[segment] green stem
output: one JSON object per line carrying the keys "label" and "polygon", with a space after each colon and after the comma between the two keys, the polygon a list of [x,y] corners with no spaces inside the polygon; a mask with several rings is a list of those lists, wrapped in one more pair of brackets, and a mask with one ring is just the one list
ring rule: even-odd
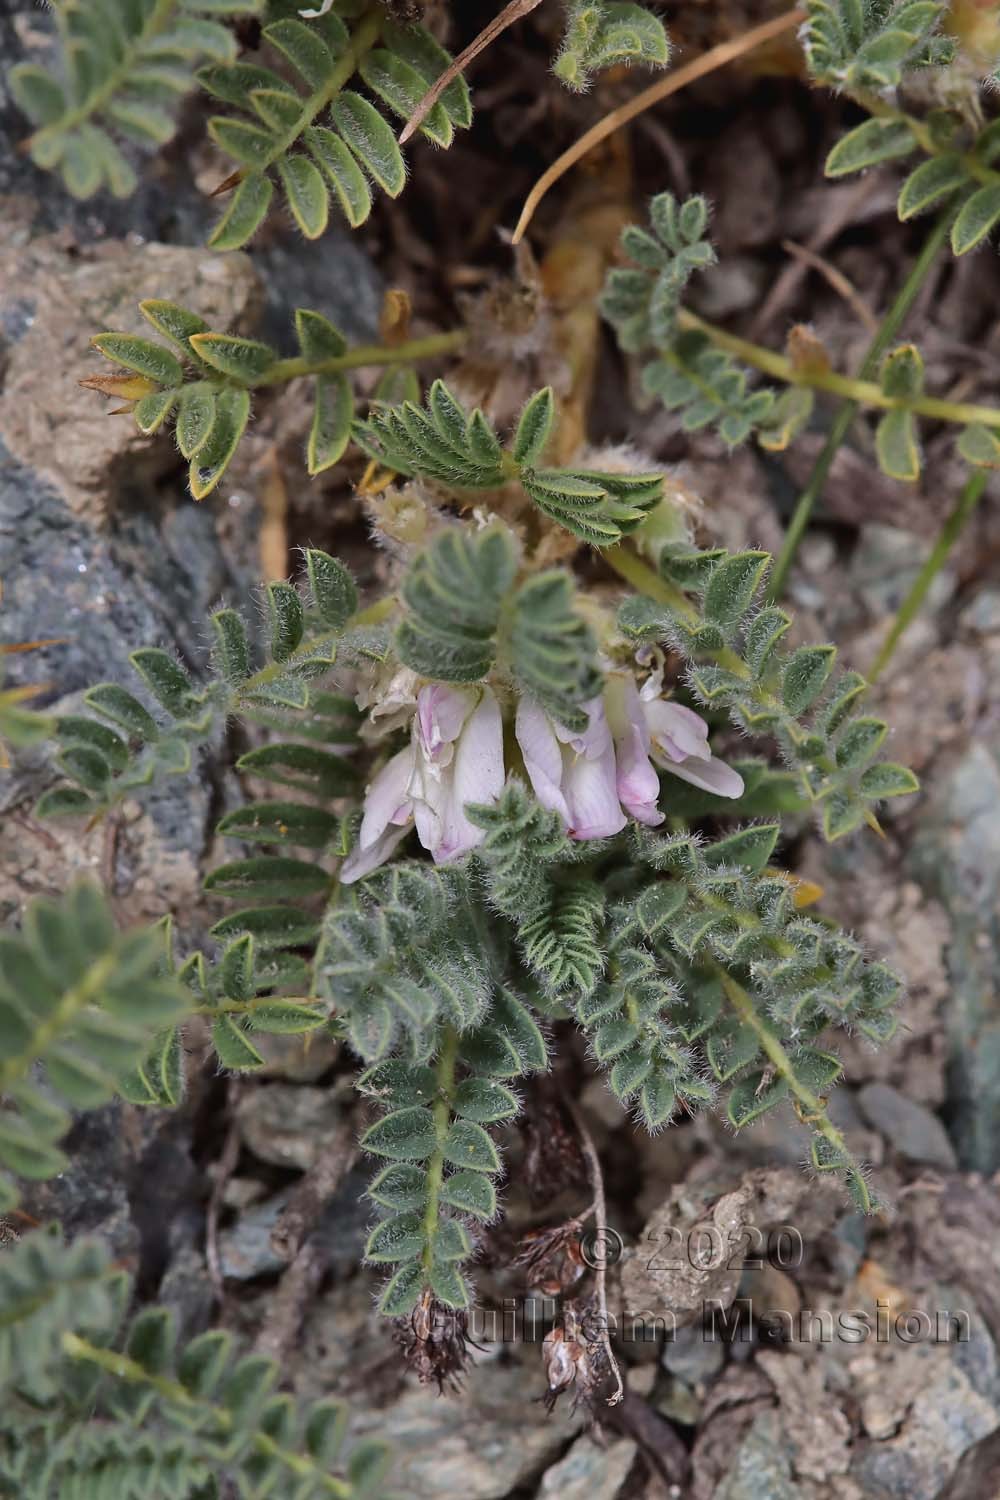
{"label": "green stem", "polygon": [[[34,133],[30,139],[32,145],[72,129],[99,111],[130,78],[135,71],[139,56],[146,43],[161,32],[175,16],[176,0],[157,0],[138,34],[126,48],[119,63],[104,80],[100,87],[86,97],[75,109]],[[70,40],[57,6],[56,11],[64,52],[69,54]]]}
{"label": "green stem", "polygon": [[[178,1381],[166,1376],[153,1374],[136,1361],[123,1354],[97,1346],[71,1332],[62,1334],[62,1347],[67,1356],[95,1365],[116,1378],[145,1386],[155,1391],[166,1401],[191,1413],[210,1414],[213,1421],[225,1434],[236,1430],[232,1413],[225,1408],[197,1399]],[[251,1443],[255,1452],[269,1459],[277,1459],[300,1478],[309,1480],[328,1494],[346,1500],[353,1491],[349,1484],[328,1474],[307,1457],[284,1448],[264,1433],[257,1430],[252,1436]]]}
{"label": "green stem", "polygon": [[377,345],[359,346],[342,355],[318,361],[310,361],[302,357],[282,359],[273,364],[255,384],[257,388],[279,384],[304,376],[333,373],[368,366],[392,366],[452,353],[460,349],[469,337],[466,329],[461,329],[448,332],[424,336],[390,347]]}
{"label": "green stem", "polygon": [[86,1007],[97,1002],[104,992],[117,964],[117,954],[109,953],[92,963],[77,984],[66,990],[55,1009],[33,1032],[26,1047],[19,1053],[0,1062],[0,1094],[14,1082],[25,1075],[31,1066],[48,1051],[53,1042],[69,1027],[77,1014]]}
{"label": "green stem", "polygon": [[948,555],[983,493],[988,479],[987,471],[980,470],[970,475],[953,510],[942,527],[931,553],[913,583],[894,620],[891,628],[868,675],[870,682],[874,682],[887,666],[901,637],[920,609],[933,580],[942,567]]}
{"label": "green stem", "polygon": [[825,1139],[852,1175],[859,1192],[863,1194],[865,1211],[872,1211],[873,1205],[864,1178],[851,1153],[842,1134],[829,1119],[825,1102],[797,1077],[792,1060],[775,1034],[758,1013],[749,994],[721,965],[713,964],[730,1004],[742,1023],[754,1032],[762,1050],[777,1074],[784,1079],[797,1102],[804,1120],[816,1133]]}
{"label": "green stem", "polygon": [[[918,415],[962,425],[977,423],[993,428],[1000,427],[1000,408],[953,402],[923,395],[911,397],[887,395],[877,383],[829,371],[815,370],[797,370],[789,358],[731,334],[682,309],[679,314],[680,326],[703,332],[715,345],[788,385],[810,388],[846,397],[857,406],[870,406],[886,410],[903,409]],[[675,365],[693,380],[689,367],[678,358]],[[671,351],[664,351],[660,357],[670,359]]]}
{"label": "green stem", "polygon": [[690,623],[698,622],[698,611],[678,586],[664,579],[632,551],[620,543],[602,550],[601,556],[621,577],[640,593],[661,603]]}
{"label": "green stem", "polygon": [[352,34],[347,49],[338,60],[328,78],[304,100],[299,116],[278,138],[268,157],[242,175],[261,175],[292,146],[354,74],[360,61],[377,42],[385,19],[383,6],[376,4],[371,7]]}
{"label": "green stem", "polygon": [[[835,417],[830,431],[797,504],[787,531],[784,543],[768,583],[768,598],[775,599],[780,595],[798,547],[826,481],[835,456],[845,437],[858,408],[858,400],[847,400]],[[860,368],[859,378],[865,380],[874,373],[882,356],[898,332],[949,233],[953,210],[950,204],[939,217],[922,250],[889,308]]]}
{"label": "green stem", "polygon": [[429,1274],[432,1264],[433,1244],[437,1234],[441,1190],[444,1165],[444,1144],[451,1122],[451,1108],[455,1085],[455,1074],[458,1050],[458,1032],[451,1026],[445,1026],[436,1069],[436,1096],[432,1112],[437,1146],[429,1159],[427,1169],[427,1199],[424,1220],[424,1244],[422,1259],[425,1272]]}

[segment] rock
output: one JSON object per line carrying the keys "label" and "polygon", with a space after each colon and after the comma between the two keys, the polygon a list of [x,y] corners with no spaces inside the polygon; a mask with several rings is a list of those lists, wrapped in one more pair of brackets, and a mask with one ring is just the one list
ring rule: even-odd
{"label": "rock", "polygon": [[959,616],[959,623],[964,629],[983,635],[987,635],[1000,632],[1000,589],[993,587],[986,587],[977,591],[974,597],[962,610]]}
{"label": "rock", "polygon": [[498,1500],[519,1487],[531,1484],[586,1421],[582,1407],[573,1413],[563,1401],[548,1418],[529,1405],[532,1388],[540,1394],[543,1383],[540,1365],[534,1363],[530,1374],[522,1362],[505,1358],[477,1367],[458,1398],[438,1395],[436,1389],[409,1385],[396,1403],[384,1411],[370,1410],[355,1413],[357,1434],[374,1435],[392,1444],[398,1457],[390,1476],[392,1490],[409,1500],[438,1500],[442,1496],[461,1496],[463,1500]]}
{"label": "rock", "polygon": [[851,1426],[839,1405],[826,1388],[824,1363],[798,1356],[794,1351],[761,1350],[756,1361],[772,1382],[779,1396],[779,1414],[796,1479],[826,1482],[849,1471]]}
{"label": "rock", "polygon": [[264,1275],[273,1275],[285,1269],[287,1261],[272,1248],[270,1240],[271,1232],[290,1195],[290,1188],[252,1206],[242,1213],[235,1224],[220,1234],[219,1243],[221,1271],[225,1278],[240,1281],[248,1281]]}
{"label": "rock", "polygon": [[802,1500],[801,1490],[792,1477],[791,1459],[779,1418],[775,1412],[764,1412],[757,1416],[736,1452],[732,1466],[722,1484],[715,1492],[715,1500]]}
{"label": "rock", "polygon": [[661,1363],[666,1370],[689,1386],[695,1389],[708,1383],[717,1375],[725,1362],[725,1345],[721,1339],[712,1337],[709,1326],[699,1324],[678,1328],[672,1337],[668,1334],[661,1357]]}
{"label": "rock", "polygon": [[254,1040],[265,1061],[257,1076],[261,1078],[276,1078],[295,1083],[314,1083],[326,1073],[339,1056],[339,1045],[324,1028],[304,1035],[261,1034]]}
{"label": "rock", "polygon": [[[37,704],[71,710],[82,691],[103,678],[136,687],[127,654],[142,644],[171,647],[197,675],[204,669],[205,620],[212,607],[227,594],[242,603],[250,582],[224,555],[211,508],[195,506],[179,486],[154,487],[153,476],[178,461],[169,443],[142,439],[124,418],[110,419],[75,382],[88,365],[88,338],[108,324],[137,327],[136,298],[159,290],[227,320],[248,309],[257,283],[244,257],[214,258],[205,251],[114,245],[75,258],[51,238],[15,246],[8,239],[0,249],[0,306],[11,343],[0,402],[0,576],[3,580],[2,629],[6,640],[56,639],[60,644],[9,658],[9,685],[43,682],[49,686]],[[200,857],[227,796],[212,770],[196,765],[188,774],[164,779],[126,809],[115,840],[114,885],[123,921],[158,916],[167,908],[190,915],[198,890]],[[29,823],[26,838],[5,841],[0,869],[0,903],[16,903],[33,890],[61,890],[72,871],[95,873],[110,857],[105,829],[59,823],[39,832]],[[20,762],[17,776],[5,778],[0,800],[5,813],[25,812],[53,776],[43,751]]]}
{"label": "rock", "polygon": [[61,1144],[70,1161],[67,1169],[48,1181],[19,1183],[21,1211],[42,1223],[59,1222],[68,1241],[86,1234],[97,1234],[108,1247],[113,1259],[125,1262],[133,1270],[137,1268],[141,1237],[132,1217],[127,1185],[136,1160],[133,1145],[124,1126],[126,1107],[117,1101],[79,1115]]}
{"label": "rock", "polygon": [[242,1094],[236,1111],[243,1142],[260,1160],[279,1166],[295,1167],[304,1172],[315,1165],[340,1117],[340,1106],[333,1089],[275,1083],[254,1087]]}
{"label": "rock", "polygon": [[216,1294],[206,1267],[204,1254],[200,1246],[185,1235],[172,1232],[169,1265],[157,1292],[157,1302],[172,1309],[177,1319],[180,1345],[208,1328],[216,1303]]}
{"label": "rock", "polygon": [[964,1451],[1000,1427],[1000,1412],[976,1392],[956,1364],[949,1362],[942,1364],[935,1378],[924,1382],[916,1392],[900,1434],[883,1442],[874,1442],[861,1452],[850,1471],[873,1500],[936,1500],[953,1473]]}
{"label": "rock", "polygon": [[947,1015],[949,1056],[947,1116],[951,1135],[962,1167],[991,1173],[1000,1165],[1000,1015],[996,1003],[1000,974],[1000,758],[984,741],[974,741],[934,789],[912,850],[912,864],[941,901],[952,920],[953,938],[946,957],[952,985]]}
{"label": "rock", "polygon": [[885,1137],[891,1148],[909,1160],[935,1166],[947,1171],[956,1169],[957,1165],[954,1149],[940,1120],[922,1104],[908,1098],[888,1083],[872,1082],[863,1086],[857,1096],[862,1110],[869,1120]]}
{"label": "rock", "polygon": [[682,1380],[672,1379],[655,1404],[658,1411],[673,1423],[693,1427],[698,1423],[701,1407],[701,1400]]}
{"label": "rock", "polygon": [[549,1496],[553,1500],[613,1500],[624,1492],[622,1488],[636,1455],[637,1446],[632,1440],[622,1439],[602,1448],[586,1435],[576,1440],[561,1461],[546,1472],[537,1494],[539,1500]]}
{"label": "rock", "polygon": [[[929,546],[926,539],[907,531],[881,524],[867,524],[861,528],[849,575],[849,583],[876,622],[883,622],[897,612],[927,557]],[[956,581],[950,570],[944,569],[936,573],[921,611],[922,619],[927,620],[949,600],[954,592]]]}
{"label": "rock", "polygon": [[0,405],[0,434],[14,458],[59,492],[72,512],[95,522],[107,518],[125,481],[134,494],[153,484],[158,474],[178,464],[172,441],[142,437],[129,416],[111,417],[103,397],[78,385],[82,377],[109,370],[108,363],[89,346],[92,336],[106,330],[155,336],[136,306],[143,297],[166,297],[192,309],[215,328],[247,332],[255,323],[260,286],[247,257],[153,243],[139,246],[116,242],[71,255],[55,236],[31,240],[14,233],[0,256],[0,323],[17,334],[9,344]]}
{"label": "rock", "polygon": [[[335,1276],[344,1276],[355,1270],[362,1256],[369,1226],[373,1217],[372,1206],[364,1195],[371,1173],[362,1167],[355,1167],[347,1176],[320,1216],[313,1233],[320,1242],[328,1265]],[[287,1188],[261,1202],[251,1204],[240,1215],[235,1224],[226,1229],[219,1238],[223,1276],[244,1281],[284,1271],[288,1262],[274,1250],[270,1241],[271,1232],[293,1189]]]}
{"label": "rock", "polygon": [[800,1170],[783,1168],[738,1172],[730,1161],[709,1180],[698,1180],[694,1172],[689,1180],[673,1188],[665,1201],[648,1219],[636,1248],[627,1251],[622,1263],[621,1284],[626,1328],[630,1315],[644,1316],[649,1327],[655,1317],[672,1319],[676,1328],[701,1323],[709,1306],[727,1308],[734,1298],[753,1237],[745,1228],[753,1226],[765,1235],[773,1227],[794,1224],[806,1240],[833,1226],[841,1204],[835,1184],[809,1181]]}
{"label": "rock", "polygon": [[328,1265],[335,1276],[347,1276],[354,1272],[362,1258],[373,1216],[372,1203],[365,1195],[372,1176],[370,1165],[360,1164],[349,1172],[323,1212],[315,1232],[322,1240]]}
{"label": "rock", "polygon": [[684,1500],[717,1500],[718,1487],[733,1467],[738,1449],[756,1417],[773,1409],[775,1404],[774,1389],[764,1372],[753,1362],[739,1364],[732,1361],[705,1396],[692,1454],[691,1495]]}

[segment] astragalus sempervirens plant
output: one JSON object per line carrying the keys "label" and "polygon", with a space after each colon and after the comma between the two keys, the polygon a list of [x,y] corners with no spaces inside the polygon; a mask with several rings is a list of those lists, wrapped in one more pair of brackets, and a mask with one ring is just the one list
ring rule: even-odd
{"label": "astragalus sempervirens plant", "polygon": [[[836,672],[833,646],[785,648],[788,615],[762,603],[768,556],[696,549],[658,474],[611,455],[571,468],[546,465],[556,410],[551,390],[536,393],[506,440],[438,380],[423,405],[379,406],[353,429],[359,445],[400,477],[373,509],[373,527],[396,561],[390,592],[364,602],[344,565],[312,549],[301,585],[270,584],[263,660],[236,610],[215,613],[212,670],[198,681],[155,647],[135,652],[136,684],[102,684],[85,695],[89,711],[60,721],[60,763],[69,780],[43,797],[41,813],[98,816],[157,776],[185,768],[196,744],[216,753],[222,726],[232,715],[276,732],[237,763],[277,792],[226,814],[219,829],[250,850],[211,872],[207,888],[243,903],[214,928],[220,951],[177,961],[193,1007],[209,1017],[221,1064],[242,1071],[261,1065],[257,1033],[329,1026],[359,1058],[358,1086],[378,1116],[361,1139],[376,1164],[367,1260],[387,1270],[381,1309],[402,1318],[426,1298],[462,1310],[474,1296],[469,1269],[498,1215],[504,1133],[570,1022],[576,1023],[620,1103],[654,1131],[693,1107],[720,1107],[737,1128],[788,1099],[814,1130],[813,1167],[842,1174],[860,1206],[872,1206],[867,1179],[826,1114],[825,1098],[841,1068],[829,1043],[840,1026],[882,1042],[892,1033],[899,982],[846,935],[798,907],[795,880],[775,864],[779,810],[812,808],[830,839],[874,823],[874,806],[916,786],[904,767],[878,758],[887,726],[859,711],[863,679]],[[131,1100],[176,1103],[184,1086],[177,1029],[167,1027],[124,1086]],[[625,592],[609,568],[601,585],[583,591],[570,569],[540,565],[556,527],[594,545],[635,588]],[[405,513],[421,542],[400,541],[397,520]]]}
{"label": "astragalus sempervirens plant", "polygon": [[[501,1215],[505,1150],[523,1103],[577,1027],[622,1107],[653,1132],[697,1108],[717,1108],[737,1130],[773,1108],[793,1108],[812,1133],[811,1169],[841,1176],[860,1209],[874,1206],[869,1181],[827,1113],[839,1029],[882,1043],[893,1034],[899,980],[851,937],[809,910],[779,851],[783,820],[812,814],[828,840],[865,835],[882,800],[915,791],[912,773],[881,755],[887,725],[863,711],[864,679],[837,669],[833,645],[788,647],[789,615],[768,600],[768,556],[698,546],[664,476],[639,452],[555,453],[559,405],[548,386],[534,393],[508,432],[438,379],[422,389],[415,363],[462,347],[462,330],[383,349],[352,349],[323,316],[299,309],[294,357],[206,325],[160,295],[142,304],[155,338],[102,333],[95,344],[123,372],[87,382],[129,404],[143,433],[171,423],[197,499],[221,483],[261,389],[305,376],[313,383],[308,472],[368,458],[372,542],[390,562],[381,593],[322,549],[306,550],[300,580],[269,584],[259,613],[222,607],[210,617],[211,654],[200,676],[153,643],[135,643],[133,681],[97,684],[55,727],[60,781],[42,796],[39,814],[96,820],[203,756],[221,757],[242,725],[238,771],[275,791],[227,812],[218,831],[237,845],[205,889],[231,902],[206,951],[180,952],[166,928],[120,939],[93,890],[36,909],[0,949],[0,1164],[13,1176],[44,1178],[61,1170],[66,1108],[89,1108],[116,1091],[137,1105],[177,1106],[185,1093],[185,1026],[201,1017],[223,1069],[247,1074],[263,1066],[262,1035],[329,1028],[356,1060],[373,1172],[367,1262],[383,1271],[382,1311],[429,1327],[473,1300],[475,1263]],[[195,1493],[209,1472],[225,1472],[249,1496],[295,1475],[295,1495],[363,1493],[379,1482],[381,1457],[364,1449],[332,1478],[338,1414],[303,1412],[269,1393],[271,1366],[237,1361],[214,1334],[176,1352],[169,1320],[153,1309],[124,1320],[125,1289],[102,1254],[29,1233],[10,1267],[4,1325],[36,1340],[30,1367],[0,1343],[4,1439],[26,1422],[31,1443],[0,1452],[0,1492],[46,1495],[54,1482],[113,1472],[125,1494]],[[276,182],[304,234],[322,233],[332,195],[355,224],[370,211],[370,181],[392,193],[404,185],[394,136],[355,79],[404,117],[444,63],[435,40],[373,5],[337,4],[319,16],[269,11],[264,33],[278,71],[237,59],[221,5],[173,6],[125,6],[111,72],[73,74],[58,97],[29,70],[17,87],[41,120],[33,151],[81,193],[95,186],[94,152],[110,185],[128,188],[103,122],[124,128],[134,85],[187,88],[180,43],[212,58],[203,85],[242,113],[213,124],[213,136],[240,162],[216,246],[244,244],[264,220]],[[679,341],[684,282],[711,258],[704,201],[652,203],[654,236],[632,230],[623,247],[637,264],[610,280],[604,307],[628,350],[652,352],[650,386],[694,428],[716,419],[727,443],[765,434],[779,447],[804,419],[800,406],[754,389],[723,352]],[[903,61],[931,61],[939,6],[840,7],[844,27],[860,14],[869,31],[831,30],[820,62],[838,87],[876,88],[903,11],[914,32]],[[573,5],[556,72],[575,85],[609,60],[665,61],[662,33],[634,5]],[[442,146],[467,121],[464,86],[443,95],[425,130]],[[90,56],[87,2],[60,11],[69,60]],[[360,418],[349,372],[380,363],[391,371]],[[915,360],[902,358],[890,379],[910,417],[920,401]],[[83,1412],[102,1412],[101,1447],[74,1448]],[[151,1445],[136,1440],[135,1410],[156,1427]],[[816,37],[835,7],[810,7]],[[169,54],[171,85],[148,58]],[[68,1293],[95,1282],[92,1302]]]}

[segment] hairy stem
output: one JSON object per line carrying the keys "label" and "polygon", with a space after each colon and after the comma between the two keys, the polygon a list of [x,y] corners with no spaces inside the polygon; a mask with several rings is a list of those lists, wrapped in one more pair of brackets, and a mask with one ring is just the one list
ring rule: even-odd
{"label": "hairy stem", "polygon": [[437,1146],[429,1159],[427,1167],[427,1201],[424,1219],[424,1244],[422,1260],[425,1271],[429,1274],[432,1263],[432,1247],[437,1231],[444,1162],[444,1144],[451,1121],[451,1108],[455,1085],[455,1073],[458,1049],[458,1034],[454,1027],[446,1025],[436,1068],[436,1097],[432,1112]]}
{"label": "hairy stem", "polygon": [[842,1134],[828,1117],[825,1102],[797,1077],[792,1060],[775,1034],[758,1013],[749,994],[721,965],[713,964],[729,1002],[740,1021],[755,1033],[761,1048],[778,1075],[785,1080],[805,1123],[826,1141],[852,1174],[859,1191],[863,1196],[865,1212],[870,1212],[874,1205],[862,1172],[853,1157]]}
{"label": "hairy stem", "polygon": [[257,388],[281,384],[302,376],[325,374],[368,366],[391,366],[452,353],[461,348],[468,338],[467,330],[460,329],[449,332],[429,335],[392,346],[370,345],[353,348],[342,355],[318,361],[310,361],[302,357],[282,359],[273,364],[255,384]]}
{"label": "hairy stem", "polygon": [[987,471],[979,470],[970,475],[960,494],[958,501],[942,527],[933,549],[912,585],[897,614],[869,674],[869,680],[874,682],[887,666],[901,637],[919,611],[930,587],[983,493],[988,479]]}
{"label": "hairy stem", "polygon": [[[119,63],[104,80],[99,88],[87,96],[75,109],[34,133],[31,139],[32,144],[73,129],[99,111],[128,81],[136,69],[139,56],[146,43],[165,29],[174,18],[178,0],[156,0],[139,33],[125,49]],[[64,50],[68,55],[71,46],[69,35],[61,20],[59,9],[55,7]]]}
{"label": "hairy stem", "polygon": [[[768,597],[773,600],[780,595],[798,547],[829,474],[834,459],[858,409],[858,400],[852,399],[845,402],[836,415],[825,443],[817,459],[805,488],[799,498],[785,537],[784,543],[768,583]],[[888,310],[859,370],[859,379],[866,380],[874,373],[882,356],[890,345],[936,260],[938,253],[948,236],[952,217],[952,209],[950,204],[939,217],[924,246]]]}
{"label": "hairy stem", "polygon": [[[116,1378],[150,1388],[166,1401],[193,1414],[209,1415],[217,1428],[226,1433],[233,1431],[235,1425],[232,1413],[223,1407],[197,1399],[178,1381],[167,1376],[152,1374],[136,1361],[123,1354],[97,1346],[71,1332],[62,1334],[62,1348],[68,1356],[97,1366]],[[314,1485],[320,1485],[325,1493],[347,1500],[351,1493],[351,1485],[328,1474],[307,1457],[283,1448],[263,1432],[256,1431],[251,1440],[254,1450],[262,1456],[280,1461],[298,1477],[310,1479]]]}
{"label": "hairy stem", "polygon": [[77,1014],[87,1006],[98,1002],[116,968],[118,957],[113,953],[102,956],[90,965],[77,984],[66,990],[54,1011],[36,1027],[23,1050],[0,1063],[0,1095],[12,1083],[23,1077],[38,1058],[45,1055],[54,1041],[71,1023]]}
{"label": "hairy stem", "polygon": [[[887,395],[877,383],[831,371],[796,369],[791,359],[766,348],[735,336],[682,309],[679,313],[680,326],[703,332],[716,345],[756,368],[789,385],[811,388],[847,397],[855,410],[861,405],[887,410],[901,409],[931,418],[963,425],[977,423],[993,428],[1000,427],[1000,408],[953,402],[928,396],[898,397]],[[695,378],[682,360],[676,363],[690,380]],[[670,357],[667,350],[660,357]],[[706,383],[705,391],[712,390]]]}

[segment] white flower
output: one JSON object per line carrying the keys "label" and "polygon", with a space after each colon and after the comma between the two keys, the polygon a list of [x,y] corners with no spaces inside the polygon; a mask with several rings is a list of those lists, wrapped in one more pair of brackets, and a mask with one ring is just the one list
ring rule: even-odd
{"label": "white flower", "polygon": [[559,813],[573,838],[581,840],[611,836],[621,830],[627,822],[618,798],[615,749],[600,695],[585,706],[589,720],[587,729],[578,734],[551,720],[538,703],[526,696],[518,703],[515,731],[533,789],[541,805]]}
{"label": "white flower", "polygon": [[502,721],[498,704],[490,688],[456,688],[430,683],[418,691],[409,746],[392,757],[367,787],[358,843],[341,867],[341,883],[352,884],[385,862],[408,831],[415,825],[421,842],[439,864],[458,859],[480,843],[485,833],[470,822],[463,811],[467,803],[491,803],[498,797],[504,782]]}
{"label": "white flower", "polygon": [[708,724],[695,712],[681,704],[661,698],[662,674],[655,671],[646,681],[637,696],[649,737],[651,758],[663,769],[709,792],[728,798],[736,798],[742,795],[745,786],[739,773],[713,756],[708,740]]}

